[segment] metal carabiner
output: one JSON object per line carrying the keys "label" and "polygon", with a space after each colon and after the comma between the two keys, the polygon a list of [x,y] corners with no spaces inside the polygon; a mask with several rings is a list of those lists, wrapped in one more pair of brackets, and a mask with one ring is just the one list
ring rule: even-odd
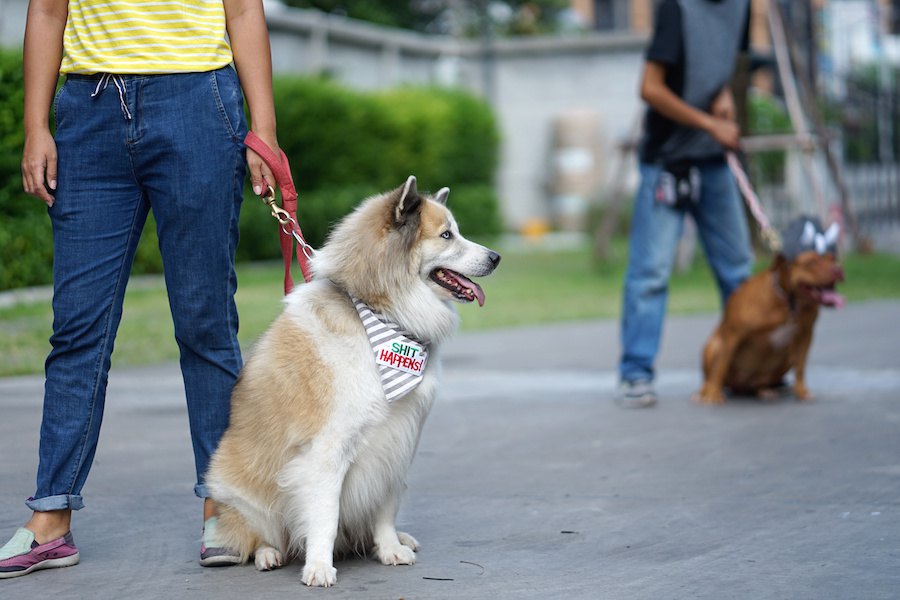
{"label": "metal carabiner", "polygon": [[260,195],[260,199],[263,203],[271,205],[275,200],[275,192],[274,188],[268,184],[267,189],[264,193]]}
{"label": "metal carabiner", "polygon": [[293,221],[287,211],[277,206],[275,198],[275,192],[273,186],[267,186],[266,192],[259,197],[261,201],[269,206],[271,210],[271,216],[274,217],[283,226]]}

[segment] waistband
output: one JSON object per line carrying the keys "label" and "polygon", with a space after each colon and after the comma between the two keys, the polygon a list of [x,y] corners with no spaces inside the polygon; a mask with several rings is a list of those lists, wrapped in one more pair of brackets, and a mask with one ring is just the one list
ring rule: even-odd
{"label": "waistband", "polygon": [[108,73],[102,72],[90,74],[74,73],[70,73],[64,74],[67,79],[89,81],[97,81],[106,76],[114,76],[126,80],[133,80],[155,78],[176,76],[203,75],[234,68],[229,64],[206,71],[180,71],[165,73]]}
{"label": "waistband", "polygon": [[135,81],[154,78],[158,78],[178,76],[192,76],[203,75],[225,69],[231,68],[229,64],[222,67],[208,71],[191,71],[167,73],[142,73],[137,74],[103,73],[86,74],[70,73],[65,75],[67,80],[97,82],[108,76],[113,76],[118,79],[125,81]]}
{"label": "waistband", "polygon": [[[66,74],[66,80],[83,81],[90,81],[97,82],[109,74],[104,73],[88,74],[80,74],[70,73],[72,74]],[[121,78],[125,80],[135,80],[148,78],[156,76],[151,74],[115,74],[116,78]]]}

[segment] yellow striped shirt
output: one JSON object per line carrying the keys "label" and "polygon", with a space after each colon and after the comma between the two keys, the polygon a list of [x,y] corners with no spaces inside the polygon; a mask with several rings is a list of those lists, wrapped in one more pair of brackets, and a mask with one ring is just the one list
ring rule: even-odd
{"label": "yellow striped shirt", "polygon": [[64,73],[91,74],[95,73],[140,74],[211,71],[232,62],[232,53],[227,41],[224,6],[221,0],[68,0],[69,12],[64,35],[64,53],[60,71]]}

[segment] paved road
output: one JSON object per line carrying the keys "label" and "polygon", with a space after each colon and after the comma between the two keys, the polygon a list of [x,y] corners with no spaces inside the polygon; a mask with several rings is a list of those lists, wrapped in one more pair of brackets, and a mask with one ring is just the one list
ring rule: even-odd
{"label": "paved road", "polygon": [[[739,398],[718,409],[693,406],[687,398],[699,384],[698,352],[714,321],[709,315],[669,319],[660,362],[660,406],[643,412],[618,409],[611,401],[617,345],[617,324],[605,321],[459,335],[446,358],[445,388],[427,425],[399,522],[423,544],[415,567],[385,567],[365,558],[338,562],[338,585],[328,591],[303,587],[298,563],[268,574],[249,567],[211,570],[197,566],[200,503],[192,498],[192,463],[180,377],[174,365],[112,371],[104,430],[92,475],[84,492],[88,507],[77,515],[74,530],[83,557],[80,566],[0,582],[2,599],[49,597],[163,599],[211,598],[508,599],[532,598],[615,599],[897,599],[900,592],[900,302],[870,302],[823,314],[818,326],[808,378],[818,400],[802,405],[788,399],[768,404]],[[41,384],[40,378],[0,379],[0,530],[5,537],[27,517],[21,500],[33,489]]]}

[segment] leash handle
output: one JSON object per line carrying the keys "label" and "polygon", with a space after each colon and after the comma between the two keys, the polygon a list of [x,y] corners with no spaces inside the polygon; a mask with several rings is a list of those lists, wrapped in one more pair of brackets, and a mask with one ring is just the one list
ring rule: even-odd
{"label": "leash handle", "polygon": [[261,199],[272,207],[272,214],[281,224],[279,235],[285,270],[284,281],[284,292],[286,296],[293,288],[294,284],[291,272],[291,256],[294,251],[294,243],[296,239],[296,259],[306,282],[310,282],[311,274],[308,261],[314,250],[305,242],[296,217],[297,199],[298,195],[295,189],[288,159],[282,150],[279,157],[262,139],[250,130],[245,138],[244,144],[259,155],[271,170],[282,197],[282,208],[278,210],[274,203],[274,191],[264,194]]}
{"label": "leash handle", "polygon": [[726,158],[728,165],[749,208],[751,213],[760,227],[763,238],[771,251],[775,253],[779,252],[781,248],[781,240],[779,234],[771,225],[762,208],[758,198],[749,182],[748,178],[741,165],[739,160],[734,152],[726,152]]}

